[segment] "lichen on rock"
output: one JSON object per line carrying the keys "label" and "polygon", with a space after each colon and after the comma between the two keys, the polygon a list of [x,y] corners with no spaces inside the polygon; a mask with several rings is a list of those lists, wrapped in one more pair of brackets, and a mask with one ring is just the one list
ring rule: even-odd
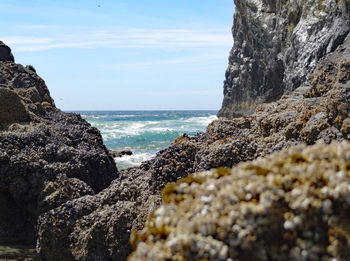
{"label": "lichen on rock", "polygon": [[350,208],[350,142],[328,144],[320,144],[309,147],[301,146],[281,152],[247,163],[243,163],[221,175],[222,170],[214,170],[192,174],[192,178],[177,182],[175,186],[170,184],[164,189],[172,191],[161,207],[154,212],[147,222],[144,230],[133,236],[132,242],[137,248],[128,260],[331,260],[344,260],[350,256],[349,238],[350,232],[347,219]]}

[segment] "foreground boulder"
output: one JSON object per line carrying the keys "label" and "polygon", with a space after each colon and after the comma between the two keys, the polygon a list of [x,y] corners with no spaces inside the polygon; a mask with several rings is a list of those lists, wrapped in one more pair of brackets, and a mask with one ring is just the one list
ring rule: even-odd
{"label": "foreground boulder", "polygon": [[266,158],[240,164],[231,170],[227,169],[218,169],[194,174],[175,184],[168,184],[163,192],[164,204],[153,213],[147,222],[144,230],[133,237],[136,250],[129,259],[133,261],[140,260],[338,260],[348,260],[350,256],[349,234],[350,230],[348,225],[350,205],[350,142],[343,142],[330,145],[321,144],[308,147],[301,146],[273,154]]}
{"label": "foreground boulder", "polygon": [[38,250],[43,260],[89,260],[102,259],[125,260],[131,248],[128,241],[132,230],[141,230],[147,217],[161,203],[161,189],[170,182],[174,182],[196,171],[207,170],[224,166],[231,167],[239,162],[251,160],[285,148],[289,148],[302,143],[313,144],[318,140],[328,143],[338,140],[349,139],[350,93],[350,36],[348,36],[336,51],[324,57],[318,66],[310,76],[309,85],[302,86],[290,95],[285,95],[280,101],[260,106],[253,115],[234,119],[218,119],[208,126],[207,132],[191,137],[185,135],[175,140],[169,148],[159,152],[155,158],[143,163],[140,167],[122,171],[119,177],[106,189],[94,196],[86,196],[66,203],[42,215],[39,220]]}
{"label": "foreground boulder", "polygon": [[10,48],[1,43],[0,48],[0,242],[27,241],[34,244],[36,238],[34,228],[38,216],[48,210],[57,207],[68,200],[96,193],[107,187],[118,174],[115,164],[104,145],[100,133],[78,115],[70,113],[65,113],[56,108],[44,81],[36,74],[35,69],[31,66],[24,67],[14,63]]}

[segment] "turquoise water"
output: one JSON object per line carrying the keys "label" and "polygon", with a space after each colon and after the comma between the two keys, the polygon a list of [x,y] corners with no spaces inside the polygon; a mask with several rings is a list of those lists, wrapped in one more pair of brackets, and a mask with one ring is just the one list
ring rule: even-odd
{"label": "turquoise water", "polygon": [[217,111],[83,111],[78,113],[95,127],[99,129],[103,137],[105,145],[110,149],[115,150],[120,150],[129,149],[135,154],[115,159],[119,169],[124,169],[130,167],[139,165],[142,161],[150,159],[153,156],[160,150],[169,146],[174,139],[186,133],[189,135],[195,135],[196,133],[205,131],[207,125],[211,122],[216,119],[216,115]]}

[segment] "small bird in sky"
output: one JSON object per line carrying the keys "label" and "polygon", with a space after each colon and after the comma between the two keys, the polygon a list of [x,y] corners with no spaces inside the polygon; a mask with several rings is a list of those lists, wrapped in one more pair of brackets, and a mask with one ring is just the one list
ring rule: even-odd
{"label": "small bird in sky", "polygon": [[101,6],[102,5],[98,5],[99,9]]}

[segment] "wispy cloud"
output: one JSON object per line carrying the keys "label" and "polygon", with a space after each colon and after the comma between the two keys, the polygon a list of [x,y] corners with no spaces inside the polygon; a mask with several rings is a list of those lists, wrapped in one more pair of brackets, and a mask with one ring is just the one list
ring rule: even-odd
{"label": "wispy cloud", "polygon": [[222,64],[223,59],[227,56],[227,49],[221,50],[216,50],[210,53],[204,53],[202,52],[198,54],[197,53],[189,55],[184,57],[174,58],[154,59],[142,62],[115,63],[100,64],[99,66],[105,69],[110,69],[114,70],[122,68],[131,68],[136,69],[134,68],[142,69],[149,68],[153,69],[157,67],[166,66],[192,65],[197,66],[209,66],[213,65]]}
{"label": "wispy cloud", "polygon": [[27,25],[22,25],[21,27],[24,29],[34,30],[37,29],[45,29],[50,28],[53,26],[38,24],[31,24]]}
{"label": "wispy cloud", "polygon": [[35,37],[13,36],[8,36],[10,37],[2,37],[2,41],[3,41],[7,44],[15,47],[16,46],[27,46],[44,45],[51,44],[53,40],[54,39],[49,38]]}
{"label": "wispy cloud", "polygon": [[32,51],[38,51],[61,48],[150,48],[165,49],[188,48],[197,48],[215,46],[226,46],[232,44],[232,38],[229,32],[219,29],[215,29],[204,31],[198,30],[176,29],[114,29],[108,28],[90,32],[62,33],[51,35],[44,37],[6,36],[2,38],[4,42],[10,45],[15,52]]}
{"label": "wispy cloud", "polygon": [[218,89],[213,89],[195,90],[184,90],[174,91],[150,92],[146,93],[149,95],[158,96],[190,96],[195,95],[206,96],[221,95],[222,93],[221,89],[217,88]]}

